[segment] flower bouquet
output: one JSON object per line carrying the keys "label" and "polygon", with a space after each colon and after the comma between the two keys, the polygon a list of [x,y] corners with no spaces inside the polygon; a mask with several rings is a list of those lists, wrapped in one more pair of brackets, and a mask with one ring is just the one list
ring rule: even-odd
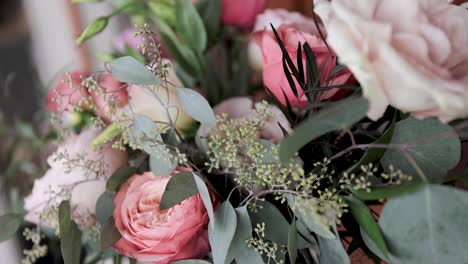
{"label": "flower bouquet", "polygon": [[92,73],[75,71],[64,74],[49,92],[45,105],[51,115],[58,148],[47,160],[48,168],[44,175],[36,180],[31,192],[24,200],[24,209],[1,216],[1,241],[11,237],[25,220],[37,226],[23,230],[24,237],[32,242],[32,248],[24,251],[24,263],[32,263],[47,254],[47,245],[43,243],[44,231],[59,236],[61,256],[66,264],[91,263],[107,260],[116,263],[199,264],[256,263],[468,263],[468,195],[463,186],[467,179],[468,97],[468,12],[465,7],[442,0],[315,0],[312,17],[280,9],[266,9],[267,0],[114,0],[115,12],[91,22],[76,41],[80,44],[101,32],[116,14],[126,13],[137,26],[115,38],[115,53],[101,55],[104,70]]}

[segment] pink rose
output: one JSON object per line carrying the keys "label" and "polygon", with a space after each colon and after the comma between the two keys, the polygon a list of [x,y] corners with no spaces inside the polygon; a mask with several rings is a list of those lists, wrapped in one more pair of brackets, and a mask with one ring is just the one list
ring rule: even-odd
{"label": "pink rose", "polygon": [[59,78],[54,88],[49,91],[46,100],[46,107],[49,112],[54,112],[54,113],[67,110],[72,111],[74,107],[78,106],[82,103],[84,103],[85,99],[89,96],[87,88],[82,85],[82,80],[87,77],[83,72],[77,71],[72,71],[72,72],[65,74]]}
{"label": "pink rose", "polygon": [[251,28],[253,25],[258,14],[262,12],[267,7],[268,0],[222,0],[222,7],[221,20],[223,24],[228,25],[238,26],[242,28]]}
{"label": "pink rose", "polygon": [[118,81],[110,74],[105,74],[100,76],[98,82],[103,91],[94,90],[91,94],[95,105],[95,113],[102,118],[107,122],[110,122],[111,104],[118,108],[125,107],[128,103],[128,97],[127,84]]}
{"label": "pink rose", "polygon": [[[209,220],[207,211],[199,194],[194,195],[168,210],[161,211],[159,207],[161,199],[170,176],[156,176],[148,172],[141,175],[134,175],[120,189],[115,198],[115,208],[114,213],[115,225],[123,237],[113,245],[120,253],[142,262],[149,262],[157,264],[166,264],[176,260],[202,258],[209,252],[210,247],[208,239],[208,224]],[[188,171],[188,168],[178,168],[178,170]],[[179,172],[175,170],[174,174]]]}
{"label": "pink rose", "polygon": [[25,203],[24,207],[27,212],[26,220],[34,223],[52,227],[57,225],[56,217],[51,217],[41,218],[47,215],[47,211],[59,205],[62,200],[70,198],[74,219],[82,226],[89,226],[94,223],[95,209],[96,201],[106,188],[105,180],[111,176],[116,170],[127,162],[127,157],[126,153],[112,148],[110,144],[104,145],[99,151],[93,149],[91,145],[93,140],[99,135],[100,131],[94,128],[89,128],[84,130],[78,135],[73,134],[67,138],[54,154],[49,157],[47,161],[50,167],[44,176],[36,180],[31,194],[25,198]]}
{"label": "pink rose", "polygon": [[388,105],[412,114],[417,118],[436,117],[445,122],[468,116],[468,10],[450,3],[446,0],[379,0],[373,1],[351,0],[334,0],[330,2],[321,0],[316,3],[315,11],[320,15],[328,32],[328,43],[333,47],[342,63],[348,66],[361,84],[364,94],[370,101],[369,117],[375,120],[382,116]]}
{"label": "pink rose", "polygon": [[[295,79],[298,97],[295,96],[285,75],[282,61],[283,55],[280,47],[277,42],[275,37],[272,32],[265,30],[256,32],[253,36],[262,53],[263,63],[263,80],[265,85],[282,104],[286,106],[286,97],[293,108],[302,108],[308,105],[306,96]],[[283,25],[276,29],[290,57],[295,63],[297,56],[297,51],[298,43],[305,44],[309,44],[316,57],[316,63],[321,71],[320,83],[324,86],[337,85],[342,85],[352,80],[352,74],[347,70],[343,70],[328,80],[328,76],[331,71],[336,65],[335,57],[329,52],[325,44],[319,35],[313,31],[308,32],[302,31],[296,28],[297,24],[292,25]],[[335,95],[338,89],[334,89],[323,92],[320,100],[326,100]],[[306,72],[306,58],[304,52],[302,57],[304,68],[304,72]],[[313,21],[308,22],[313,24]]]}
{"label": "pink rose", "polygon": [[[305,32],[312,32],[316,35],[318,35],[315,25],[312,19],[308,18],[297,12],[293,12],[283,9],[277,8],[279,9],[266,9],[264,12],[257,16],[253,31],[253,32],[257,32],[266,31],[272,32],[271,24],[276,29],[283,25],[288,25]],[[254,40],[251,40],[249,44],[248,50],[249,56],[249,62],[253,69],[258,72],[262,71],[263,67],[263,62],[262,53],[260,48]]]}
{"label": "pink rose", "polygon": [[[234,97],[226,100],[214,107],[214,111],[216,115],[227,114],[230,118],[234,119],[238,119],[247,118],[253,115],[255,107],[259,106],[259,103],[254,103],[251,98],[245,97]],[[292,130],[289,122],[283,113],[279,108],[275,106],[271,106],[269,110],[273,115],[274,117],[265,121],[261,131],[260,139],[269,140],[276,144],[280,143],[284,136],[283,132],[278,124],[279,123],[288,131]]]}

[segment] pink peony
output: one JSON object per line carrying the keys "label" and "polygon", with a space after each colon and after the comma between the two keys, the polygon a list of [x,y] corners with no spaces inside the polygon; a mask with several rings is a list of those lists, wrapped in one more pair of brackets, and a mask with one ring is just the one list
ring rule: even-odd
{"label": "pink peony", "polygon": [[[134,175],[120,189],[115,198],[115,208],[114,213],[115,225],[123,237],[113,245],[120,253],[142,262],[149,262],[159,264],[166,264],[176,260],[202,258],[209,252],[210,247],[208,239],[208,226],[209,218],[205,207],[199,194],[190,197],[170,209],[161,211],[159,207],[161,199],[170,176],[156,176],[148,172],[141,175]],[[178,168],[185,171],[189,169],[186,168]],[[174,173],[178,173],[177,169]]]}
{"label": "pink peony", "polygon": [[41,219],[41,215],[46,216],[46,211],[56,206],[70,194],[70,200],[75,220],[82,226],[91,226],[94,222],[95,208],[96,202],[100,195],[105,191],[106,185],[105,180],[111,176],[116,170],[127,162],[127,157],[126,153],[112,148],[110,144],[105,145],[99,151],[93,150],[91,145],[93,140],[99,135],[100,131],[94,128],[88,128],[77,135],[73,134],[67,138],[54,154],[47,159],[50,168],[43,177],[36,180],[31,194],[25,198],[25,203],[24,207],[27,212],[26,220],[38,224],[53,227],[57,225],[57,219],[52,217],[48,217]]}
{"label": "pink peony", "polygon": [[251,28],[253,25],[258,14],[262,12],[267,7],[268,0],[222,0],[222,7],[221,20],[223,24],[237,26],[243,28]]}
{"label": "pink peony", "polygon": [[[296,23],[289,25],[283,25],[276,29],[291,58],[295,63],[297,56],[297,51],[298,43],[305,44],[309,44],[316,57],[316,63],[321,74],[320,84],[328,86],[344,84],[352,80],[352,74],[347,70],[343,70],[328,80],[328,76],[331,71],[336,65],[335,57],[330,53],[325,44],[318,34],[315,29],[310,28],[306,23],[314,23],[309,19],[304,18],[303,23]],[[262,54],[263,63],[262,72],[264,84],[283,105],[286,105],[286,97],[293,108],[302,108],[308,105],[306,96],[296,81],[296,87],[298,91],[298,97],[295,96],[284,73],[283,63],[282,61],[283,55],[280,46],[279,46],[273,33],[267,30],[254,32],[253,36]],[[319,100],[326,100],[334,96],[338,89],[333,89],[324,92]],[[306,72],[306,58],[304,52],[302,57],[304,68],[304,72]],[[308,32],[303,31],[297,28],[312,30]]]}
{"label": "pink peony", "polygon": [[381,117],[389,105],[405,112],[410,112],[417,118],[436,117],[445,122],[468,116],[468,11],[462,7],[451,4],[446,0],[377,0],[373,1],[353,0],[334,0],[330,2],[321,0],[316,3],[315,11],[320,15],[328,32],[328,43],[333,47],[342,63],[348,66],[361,84],[364,94],[370,101],[369,117],[375,120]]}
{"label": "pink peony", "polygon": [[89,96],[87,88],[82,85],[82,79],[87,77],[84,73],[79,71],[73,71],[60,77],[56,84],[48,93],[46,100],[46,107],[49,112],[71,111],[74,107],[84,103],[85,99]]}

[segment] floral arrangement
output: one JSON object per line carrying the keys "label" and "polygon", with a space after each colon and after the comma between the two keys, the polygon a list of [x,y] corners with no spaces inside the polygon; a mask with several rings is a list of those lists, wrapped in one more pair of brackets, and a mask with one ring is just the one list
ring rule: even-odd
{"label": "floral arrangement", "polygon": [[465,7],[442,0],[314,0],[314,17],[279,9],[266,9],[268,0],[114,0],[115,12],[97,19],[86,28],[76,41],[80,44],[101,32],[116,14],[126,13],[138,27],[126,30],[115,39],[115,54],[100,54],[105,70],[92,73],[74,71],[64,74],[47,94],[46,107],[52,117],[53,129],[58,148],[47,159],[48,168],[44,175],[36,179],[30,193],[24,199],[23,209],[0,216],[0,240],[6,240],[19,229],[24,220],[36,224],[22,232],[33,248],[24,251],[23,263],[33,263],[48,253],[44,232],[60,236],[60,251],[65,264],[96,263],[103,260],[166,264],[237,263],[468,263],[468,194],[463,185],[467,178],[468,100],[468,12]]}

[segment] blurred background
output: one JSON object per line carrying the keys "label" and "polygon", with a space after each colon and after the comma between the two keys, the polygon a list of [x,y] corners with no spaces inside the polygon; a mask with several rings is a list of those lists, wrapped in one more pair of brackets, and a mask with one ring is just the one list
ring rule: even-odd
{"label": "blurred background", "polygon": [[[122,30],[130,26],[129,19],[122,15],[116,19],[113,19],[105,31],[79,48],[75,45],[75,39],[86,25],[98,16],[109,14],[113,9],[112,3],[108,2],[73,5],[70,0],[49,0],[45,1],[31,0],[1,0],[0,5],[0,189],[0,215],[4,213],[19,195],[8,188],[8,177],[14,175],[13,181],[21,181],[21,172],[28,173],[35,169],[35,164],[26,162],[32,160],[42,146],[35,143],[31,128],[23,124],[29,124],[33,127],[39,127],[46,124],[48,120],[44,119],[43,100],[47,91],[60,74],[78,68],[87,72],[103,68],[103,63],[95,58],[94,54],[112,52],[112,39]],[[0,243],[0,255],[3,263],[21,263],[21,250],[20,241],[13,239],[7,242]],[[308,15],[312,13],[312,0],[270,0],[270,7],[278,7],[300,11]],[[7,165],[13,164],[12,159],[23,161],[13,168]],[[17,140],[18,130],[21,134],[21,138],[29,138],[29,140]],[[50,259],[44,259],[37,263],[53,263]],[[10,149],[15,149],[15,153],[10,153]],[[12,193],[18,195],[12,198]],[[21,206],[20,201],[17,206]]]}

